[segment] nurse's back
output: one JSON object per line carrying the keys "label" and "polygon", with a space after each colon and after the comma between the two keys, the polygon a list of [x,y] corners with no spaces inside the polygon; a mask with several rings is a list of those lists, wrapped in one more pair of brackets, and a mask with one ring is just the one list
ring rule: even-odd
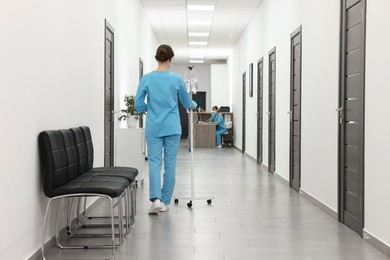
{"label": "nurse's back", "polygon": [[[185,108],[189,108],[191,105],[191,99],[186,90],[185,84],[180,76],[170,71],[155,71],[145,75],[140,82],[137,93],[136,107],[137,111],[147,111],[146,130],[146,136],[150,136],[157,137],[181,134],[181,129],[179,111],[178,107],[179,103],[179,99]],[[146,105],[144,102],[146,95]]]}

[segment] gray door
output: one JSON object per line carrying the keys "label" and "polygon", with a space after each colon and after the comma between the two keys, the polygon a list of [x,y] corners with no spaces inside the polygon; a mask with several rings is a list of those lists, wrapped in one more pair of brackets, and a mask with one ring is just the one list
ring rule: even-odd
{"label": "gray door", "polygon": [[364,227],[364,104],[365,60],[365,24],[366,4],[366,0],[342,0],[341,53],[339,105],[338,112],[339,110],[339,220],[354,230],[361,235]]}
{"label": "gray door", "polygon": [[258,95],[257,102],[257,162],[258,164],[262,164],[263,160],[263,58],[262,58],[258,61],[257,68],[257,91]]}
{"label": "gray door", "polygon": [[275,122],[276,116],[276,105],[275,107],[276,99],[276,46],[269,53],[269,109],[268,114],[269,126],[269,130],[268,137],[269,135],[268,150],[268,166],[269,172],[274,173],[275,171],[275,136],[276,120]]}
{"label": "gray door", "polygon": [[290,93],[290,144],[290,187],[294,188],[295,190],[299,191],[300,187],[301,177],[301,54],[302,48],[301,44],[302,36],[302,31],[300,26],[298,29],[294,31],[291,35],[291,52]]}
{"label": "gray door", "polygon": [[105,59],[104,67],[105,83],[105,102],[104,133],[105,137],[104,150],[105,155],[104,158],[104,164],[106,167],[113,166],[113,157],[114,131],[113,115],[114,107],[114,30],[110,24],[105,20],[105,51],[104,55]]}
{"label": "gray door", "polygon": [[246,147],[246,72],[244,72],[242,78],[242,84],[243,88],[242,97],[242,153],[245,153]]}

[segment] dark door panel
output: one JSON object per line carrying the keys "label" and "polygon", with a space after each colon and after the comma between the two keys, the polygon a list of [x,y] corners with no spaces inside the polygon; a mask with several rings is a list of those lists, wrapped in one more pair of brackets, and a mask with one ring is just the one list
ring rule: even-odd
{"label": "dark door panel", "polygon": [[263,58],[262,58],[258,61],[257,72],[257,87],[258,87],[257,91],[258,95],[257,106],[257,162],[258,164],[262,164],[263,160]]}
{"label": "dark door panel", "polygon": [[104,133],[105,137],[104,150],[105,155],[104,158],[104,164],[106,167],[113,166],[114,156],[113,152],[114,150],[114,125],[113,121],[114,101],[114,41],[114,30],[112,26],[105,20],[105,42],[104,55],[105,59],[104,64],[104,94],[105,98],[104,99],[105,106],[104,107]]}
{"label": "dark door panel", "polygon": [[354,230],[361,235],[364,227],[364,107],[365,43],[365,12],[366,0],[342,0],[341,35],[340,79],[339,100],[339,156],[338,161],[339,167],[338,171],[339,181],[339,220]]}
{"label": "dark door panel", "polygon": [[275,130],[276,124],[276,46],[269,53],[269,62],[268,66],[269,70],[269,103],[268,112],[269,132],[268,134],[269,138],[268,165],[269,172],[274,173],[275,171],[275,141],[276,139],[275,134],[276,128]]}
{"label": "dark door panel", "polygon": [[290,118],[290,187],[291,187],[299,192],[301,180],[301,69],[302,35],[302,28],[300,25],[291,35],[291,43],[290,47],[291,51],[290,58],[291,69],[290,74],[290,112],[289,110]]}
{"label": "dark door panel", "polygon": [[242,88],[243,92],[242,93],[242,153],[245,153],[246,149],[246,72],[244,72],[242,76]]}

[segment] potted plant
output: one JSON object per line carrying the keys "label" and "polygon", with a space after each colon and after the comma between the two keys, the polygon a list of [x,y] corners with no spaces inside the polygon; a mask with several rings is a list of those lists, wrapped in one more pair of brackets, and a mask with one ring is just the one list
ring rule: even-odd
{"label": "potted plant", "polygon": [[135,97],[134,95],[130,95],[130,96],[125,95],[124,100],[126,108],[121,110],[120,113],[121,111],[120,117],[117,119],[121,121],[127,120],[127,124],[128,128],[133,128],[137,127],[140,116],[142,116],[142,112],[141,114],[137,113],[137,112],[134,105]]}

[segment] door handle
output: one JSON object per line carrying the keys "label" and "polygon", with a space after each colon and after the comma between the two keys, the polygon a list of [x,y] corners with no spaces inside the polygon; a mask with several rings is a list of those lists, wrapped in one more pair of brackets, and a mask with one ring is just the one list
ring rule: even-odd
{"label": "door handle", "polygon": [[118,113],[118,111],[111,110],[113,111],[111,111],[112,119],[114,119],[116,113]]}
{"label": "door handle", "polygon": [[291,122],[293,118],[293,111],[288,111],[287,114],[289,114],[290,120]]}
{"label": "door handle", "polygon": [[335,111],[338,112],[339,116],[339,124],[343,124],[343,111],[344,111],[343,107],[338,107],[340,108],[336,108]]}

